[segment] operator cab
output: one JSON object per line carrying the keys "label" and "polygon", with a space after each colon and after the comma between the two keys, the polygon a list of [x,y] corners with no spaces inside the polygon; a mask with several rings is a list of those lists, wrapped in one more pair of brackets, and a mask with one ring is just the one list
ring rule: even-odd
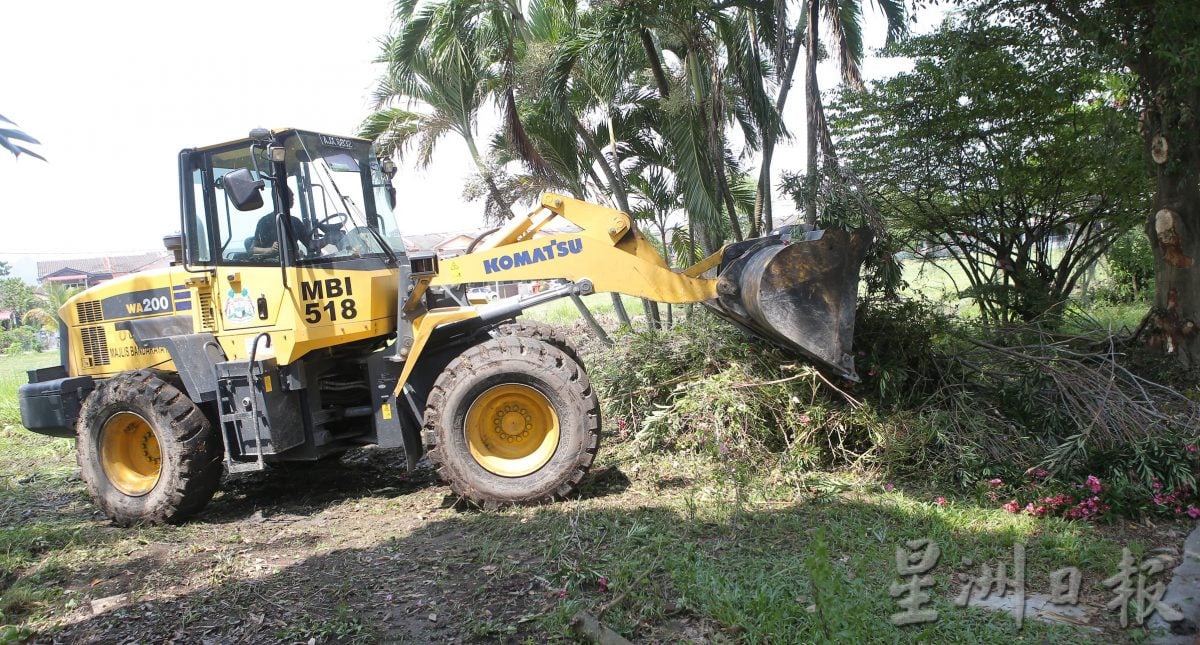
{"label": "operator cab", "polygon": [[404,249],[393,215],[394,194],[389,181],[395,170],[389,159],[381,163],[374,155],[369,141],[290,129],[279,131],[255,130],[247,140],[180,153],[185,177],[191,177],[191,187],[182,191],[187,261],[188,265],[221,265],[367,268],[393,264]]}

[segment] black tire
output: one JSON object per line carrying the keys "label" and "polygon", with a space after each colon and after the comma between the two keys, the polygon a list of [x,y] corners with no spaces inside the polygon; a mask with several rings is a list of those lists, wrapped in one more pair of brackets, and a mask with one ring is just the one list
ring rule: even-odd
{"label": "black tire", "polygon": [[499,325],[495,330],[498,336],[515,336],[535,339],[549,344],[559,349],[565,353],[574,361],[580,365],[584,364],[575,345],[560,328],[541,322],[522,319],[518,319]]}
{"label": "black tire", "polygon": [[223,469],[221,440],[201,410],[177,387],[166,380],[164,376],[149,369],[119,374],[101,383],[84,402],[77,426],[77,451],[82,477],[94,501],[116,525],[126,526],[136,523],[179,523],[205,506],[218,488]]}
{"label": "black tire", "polygon": [[[447,366],[433,385],[426,408],[423,436],[430,460],[455,494],[487,509],[510,504],[532,503],[570,495],[590,468],[598,449],[600,430],[599,402],[582,366],[554,346],[528,337],[512,336],[493,339],[467,349]],[[511,459],[493,452],[489,439],[497,451],[523,450],[522,445],[508,446],[499,439],[513,439],[517,434],[505,434],[515,418],[518,432],[522,427],[533,429],[532,440],[517,439],[536,451]],[[513,399],[532,402],[527,413],[524,404],[506,406]],[[496,471],[512,466],[508,475]],[[546,428],[557,427],[557,438]],[[539,423],[543,417],[557,423]]]}

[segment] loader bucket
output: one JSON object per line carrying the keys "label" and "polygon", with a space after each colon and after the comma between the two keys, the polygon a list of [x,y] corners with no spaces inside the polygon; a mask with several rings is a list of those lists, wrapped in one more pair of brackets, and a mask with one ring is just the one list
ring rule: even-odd
{"label": "loader bucket", "polygon": [[718,272],[717,299],[706,303],[720,314],[753,334],[814,360],[846,378],[857,381],[851,347],[852,342],[860,266],[872,241],[871,231],[863,229],[850,233],[835,228],[798,234],[796,240],[776,235],[739,242],[726,248]]}

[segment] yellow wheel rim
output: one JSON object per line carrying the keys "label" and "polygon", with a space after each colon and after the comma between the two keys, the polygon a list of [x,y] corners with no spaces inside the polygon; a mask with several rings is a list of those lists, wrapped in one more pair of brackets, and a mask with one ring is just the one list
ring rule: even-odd
{"label": "yellow wheel rim", "polygon": [[140,415],[130,412],[119,412],[108,419],[101,430],[99,440],[101,464],[110,483],[121,492],[131,496],[141,496],[151,491],[159,480],[161,469],[160,445],[150,424]]}
{"label": "yellow wheel rim", "polygon": [[501,476],[518,477],[533,473],[545,465],[557,450],[560,433],[558,417],[546,396],[535,389],[524,385],[507,384],[494,387],[483,393],[471,406],[466,415],[465,432],[470,454],[486,470]]}

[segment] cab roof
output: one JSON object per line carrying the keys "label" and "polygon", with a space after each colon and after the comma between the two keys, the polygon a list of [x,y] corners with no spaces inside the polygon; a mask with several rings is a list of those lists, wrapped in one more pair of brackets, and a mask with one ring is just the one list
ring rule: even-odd
{"label": "cab roof", "polygon": [[[301,133],[315,135],[325,135],[362,142],[369,144],[372,143],[370,140],[359,137],[337,134],[324,133],[315,131],[296,128],[279,128],[270,130],[271,135],[275,137],[292,133]],[[198,151],[204,151],[226,147],[238,144],[249,144],[255,140],[253,137],[247,136],[242,138],[230,140],[224,142],[195,147],[193,150]]]}

